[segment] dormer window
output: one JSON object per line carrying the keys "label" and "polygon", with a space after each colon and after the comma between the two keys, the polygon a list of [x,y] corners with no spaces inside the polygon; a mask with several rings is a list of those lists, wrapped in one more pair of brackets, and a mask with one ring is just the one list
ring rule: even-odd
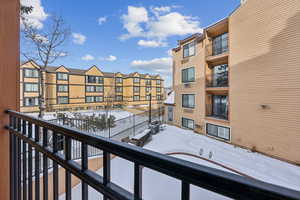
{"label": "dormer window", "polygon": [[38,71],[37,69],[24,69],[24,77],[27,78],[37,78],[39,76]]}
{"label": "dormer window", "polygon": [[122,83],[123,81],[124,80],[120,77],[117,77],[116,79],[116,83]]}
{"label": "dormer window", "polygon": [[96,83],[103,84],[104,80],[103,77],[97,76],[86,76],[86,82],[89,83]]}
{"label": "dormer window", "polygon": [[58,72],[57,75],[57,80],[68,80],[68,75],[69,74],[65,73]]}

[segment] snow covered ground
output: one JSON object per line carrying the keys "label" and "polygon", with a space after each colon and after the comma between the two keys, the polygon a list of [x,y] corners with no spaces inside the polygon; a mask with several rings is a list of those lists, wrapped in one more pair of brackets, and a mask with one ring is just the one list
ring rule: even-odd
{"label": "snow covered ground", "polygon": [[[105,111],[103,110],[82,110],[80,111],[73,111],[75,112],[64,111],[58,112],[60,113],[64,113],[71,117],[76,113],[80,113],[80,114],[88,116],[92,116],[93,114],[97,115],[101,114],[105,114]],[[127,111],[119,109],[115,110],[110,111],[110,114],[115,116],[116,118],[116,120],[128,117],[128,116],[132,116],[133,114]],[[44,118],[45,120],[49,120],[56,119],[56,112],[47,112],[46,114],[45,112]],[[29,114],[29,115],[37,117],[38,115],[38,113],[33,113]]]}
{"label": "snow covered ground", "polygon": [[[152,140],[144,148],[162,153],[179,152],[189,153],[199,155],[200,149],[202,149],[202,157],[209,158],[209,152],[212,152],[212,160],[244,173],[257,179],[274,184],[279,185],[300,191],[300,167],[265,156],[258,153],[254,153],[204,136],[196,134],[191,131],[182,129],[172,126],[166,126],[165,130],[158,134],[153,136]],[[143,171],[143,199],[147,200],[170,199],[175,200],[180,198],[180,182],[175,179],[146,168]],[[112,182],[115,183],[133,193],[133,163],[120,158],[116,158],[112,160]],[[218,200],[229,199],[219,195],[202,189],[197,187],[191,186],[191,199],[196,200],[201,199]],[[203,160],[183,155],[176,157],[200,164],[227,171],[226,169]],[[80,184],[73,188],[73,197],[80,200],[81,188]],[[89,194],[92,199],[101,199],[99,194],[91,188],[89,188]],[[101,174],[102,169],[97,172]],[[64,195],[60,197],[63,199]]]}

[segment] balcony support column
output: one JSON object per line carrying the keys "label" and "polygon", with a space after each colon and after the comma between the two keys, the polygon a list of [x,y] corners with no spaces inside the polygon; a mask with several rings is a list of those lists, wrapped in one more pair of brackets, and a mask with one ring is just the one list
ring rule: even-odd
{"label": "balcony support column", "polygon": [[19,0],[1,0],[0,5],[0,42],[1,46],[0,51],[0,89],[1,93],[0,104],[0,153],[1,157],[0,174],[0,199],[6,200],[10,200],[10,166],[9,151],[10,153],[9,135],[8,131],[3,128],[9,123],[8,115],[4,113],[5,110],[10,109],[15,110],[19,110],[19,103],[20,105],[19,96],[19,68],[20,64],[19,57],[20,54],[19,49],[19,26],[20,28],[19,19]]}

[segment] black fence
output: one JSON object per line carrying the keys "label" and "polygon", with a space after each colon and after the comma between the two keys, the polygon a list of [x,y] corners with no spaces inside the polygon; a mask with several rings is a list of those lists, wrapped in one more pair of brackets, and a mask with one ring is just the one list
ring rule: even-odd
{"label": "black fence", "polygon": [[[117,141],[84,132],[32,117],[13,111],[7,111],[10,121],[6,128],[10,131],[10,190],[11,200],[26,199],[32,199],[34,194],[36,199],[48,199],[48,193],[53,194],[53,200],[59,200],[59,184],[61,184],[58,169],[59,166],[65,169],[65,196],[67,200],[72,200],[72,191],[71,180],[73,175],[81,180],[81,199],[89,200],[88,186],[91,187],[101,194],[105,199],[116,200],[143,200],[143,195],[142,191],[143,185],[143,169],[148,168],[155,171],[177,179],[181,181],[181,200],[190,200],[190,186],[193,185],[234,199],[253,200],[300,200],[300,192],[249,178],[222,171],[172,157]],[[134,186],[132,191],[128,191],[111,181],[111,154],[127,160],[134,164]],[[88,150],[89,145],[103,151],[103,176],[89,169]],[[73,140],[80,142],[82,147],[81,152],[81,163],[73,161],[71,156],[73,151],[72,144]],[[31,160],[32,156],[38,154],[43,156],[43,163],[42,167],[43,173],[42,181],[39,173],[40,163],[40,159]],[[49,180],[48,173],[48,164],[50,159],[53,163],[53,180]],[[58,137],[64,137],[64,147],[63,151],[58,151]],[[48,135],[52,135],[53,139],[51,145],[47,141]],[[49,189],[49,182],[51,181],[53,188]],[[35,166],[35,170],[33,174],[32,171],[33,166]],[[39,137],[41,131],[42,138]],[[32,127],[35,127],[34,132]],[[40,187],[42,187],[42,194]]]}

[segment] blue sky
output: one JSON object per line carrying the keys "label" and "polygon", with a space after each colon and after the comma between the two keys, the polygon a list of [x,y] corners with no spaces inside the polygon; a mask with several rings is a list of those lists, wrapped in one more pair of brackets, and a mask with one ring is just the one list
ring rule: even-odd
{"label": "blue sky", "polygon": [[177,40],[182,39],[227,16],[239,5],[239,0],[190,0],[186,1],[180,0],[115,0],[111,1],[89,0],[84,1],[64,0],[20,0],[25,5],[31,4],[37,9],[29,16],[39,28],[43,28],[43,26],[51,14],[61,15],[71,28],[72,34],[65,46],[68,56],[60,58],[52,65],[64,65],[68,67],[85,69],[93,65],[97,65],[102,71],[117,72],[127,73],[136,71],[144,73],[160,73],[166,80],[166,86],[170,85],[171,81],[171,59],[168,51],[177,46]]}

